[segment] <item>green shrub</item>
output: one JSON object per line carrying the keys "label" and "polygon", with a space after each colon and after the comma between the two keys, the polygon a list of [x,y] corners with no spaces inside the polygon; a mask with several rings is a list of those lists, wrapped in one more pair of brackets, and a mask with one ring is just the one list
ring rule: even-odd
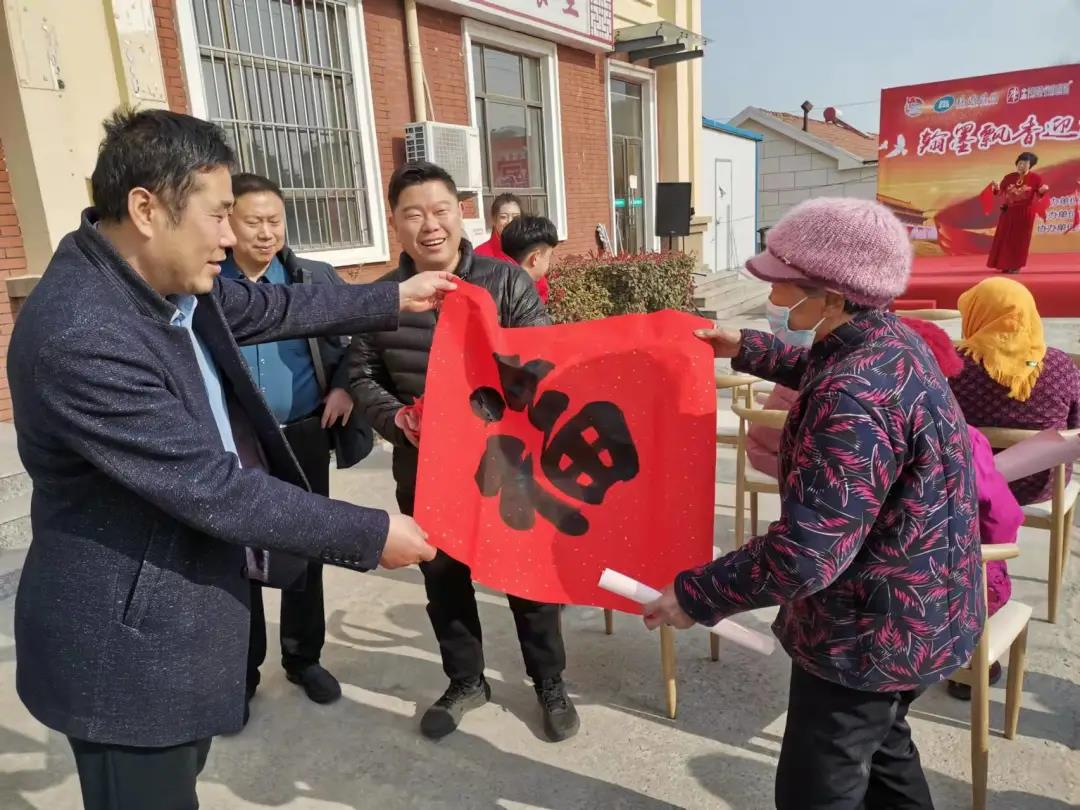
{"label": "green shrub", "polygon": [[693,311],[693,275],[696,264],[694,256],[678,252],[626,254],[616,256],[600,255],[568,256],[549,274],[550,292],[548,307],[556,323],[569,323],[625,314],[647,313],[668,309]]}

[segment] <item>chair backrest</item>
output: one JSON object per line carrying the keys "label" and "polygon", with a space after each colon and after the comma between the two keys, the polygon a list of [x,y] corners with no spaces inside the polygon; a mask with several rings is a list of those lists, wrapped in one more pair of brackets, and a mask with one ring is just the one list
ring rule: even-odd
{"label": "chair backrest", "polygon": [[[986,438],[993,449],[999,450],[1008,448],[1035,435],[1041,431],[1026,429],[981,427],[978,429]],[[1067,511],[1069,506],[1066,502],[1066,464],[1060,464],[1051,469],[1053,481],[1051,499],[1051,520],[1056,521]]]}
{"label": "chair backrest", "polygon": [[757,377],[750,375],[735,373],[730,374],[718,373],[715,377],[716,386],[718,391],[752,385],[760,381]]}
{"label": "chair backrest", "polygon": [[907,317],[930,321],[942,321],[962,318],[959,310],[951,309],[913,309],[911,310],[896,310],[895,314],[901,317]]}
{"label": "chair backrest", "polygon": [[782,429],[788,417],[788,410],[755,409],[736,405],[732,409],[741,419],[748,423],[774,429]]}
{"label": "chair backrest", "polygon": [[717,391],[730,390],[733,407],[741,391],[744,404],[749,407],[753,405],[752,389],[755,383],[761,382],[760,378],[750,375],[734,373],[732,374],[717,374],[715,378]]}
{"label": "chair backrest", "polygon": [[1029,429],[985,427],[978,427],[977,430],[984,435],[993,449],[999,450],[1008,448],[1037,434],[1040,431]]}
{"label": "chair backrest", "polygon": [[[1002,561],[1018,557],[1020,553],[1018,545],[1014,543],[1003,543],[999,544],[988,544],[980,547],[982,559],[981,563],[983,576],[984,603],[987,598],[988,580],[986,568],[988,562]],[[984,631],[978,643],[989,648],[990,642],[990,622],[988,613],[984,625]]]}

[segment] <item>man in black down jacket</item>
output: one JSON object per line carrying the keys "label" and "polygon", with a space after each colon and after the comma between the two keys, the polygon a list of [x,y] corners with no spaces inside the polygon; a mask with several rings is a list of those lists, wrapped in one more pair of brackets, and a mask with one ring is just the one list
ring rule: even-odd
{"label": "man in black down jacket", "polygon": [[107,125],[91,184],[95,206],[84,213],[79,230],[64,237],[37,287],[21,309],[7,356],[19,452],[33,483],[32,536],[15,604],[16,686],[23,703],[40,722],[70,738],[87,810],[191,810],[198,806],[195,787],[214,735],[239,731],[243,715],[250,590],[245,545],[269,549],[269,569],[278,550],[360,571],[412,564],[435,556],[413,520],[313,495],[271,412],[245,367],[237,344],[395,327],[399,311],[426,311],[453,282],[430,274],[406,282],[363,287],[259,285],[219,278],[219,264],[235,240],[228,222],[233,154],[218,126],[164,110],[117,113]]}
{"label": "man in black down jacket", "polygon": [[[389,201],[393,225],[403,249],[399,267],[385,278],[400,283],[420,271],[447,271],[488,290],[495,301],[503,327],[547,326],[551,322],[529,276],[517,265],[475,255],[469,242],[462,238],[462,213],[454,180],[441,168],[429,163],[411,163],[398,168],[389,184]],[[354,396],[361,411],[377,431],[394,445],[393,466],[399,506],[406,515],[413,512],[418,456],[416,435],[396,423],[397,412],[423,395],[429,354],[437,317],[432,313],[402,317],[398,329],[354,336],[348,359]],[[439,551],[435,559],[422,565],[428,600],[428,609],[450,684],[445,693],[423,716],[420,729],[425,736],[436,740],[454,731],[466,711],[484,705],[490,697],[490,687],[483,675],[484,663],[481,628],[469,567]],[[560,607],[508,595],[528,675],[532,678],[543,713],[546,734],[553,742],[565,739],[577,732],[580,720],[561,680],[566,658],[560,627]],[[447,481],[448,489],[468,485],[466,481]]]}

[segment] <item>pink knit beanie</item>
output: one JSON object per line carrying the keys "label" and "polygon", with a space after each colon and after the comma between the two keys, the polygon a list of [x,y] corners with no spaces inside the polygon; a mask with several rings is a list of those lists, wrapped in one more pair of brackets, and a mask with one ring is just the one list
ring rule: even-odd
{"label": "pink knit beanie", "polygon": [[911,270],[913,252],[907,230],[885,206],[873,201],[845,198],[817,198],[800,203],[768,231],[766,251],[747,261],[747,269],[759,279],[769,282],[807,283],[841,293],[854,304],[878,307],[885,306],[906,290]]}

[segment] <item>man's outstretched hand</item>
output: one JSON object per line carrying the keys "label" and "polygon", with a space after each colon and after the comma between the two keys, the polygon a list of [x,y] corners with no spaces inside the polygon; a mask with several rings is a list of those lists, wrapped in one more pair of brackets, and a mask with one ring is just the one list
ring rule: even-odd
{"label": "man's outstretched hand", "polygon": [[422,272],[399,284],[399,293],[400,309],[407,312],[420,313],[432,310],[437,308],[445,294],[456,289],[457,277],[450,272]]}
{"label": "man's outstretched hand", "polygon": [[380,560],[381,567],[388,569],[405,567],[434,559],[437,550],[426,542],[428,536],[412,518],[404,515],[391,515],[387,539]]}

